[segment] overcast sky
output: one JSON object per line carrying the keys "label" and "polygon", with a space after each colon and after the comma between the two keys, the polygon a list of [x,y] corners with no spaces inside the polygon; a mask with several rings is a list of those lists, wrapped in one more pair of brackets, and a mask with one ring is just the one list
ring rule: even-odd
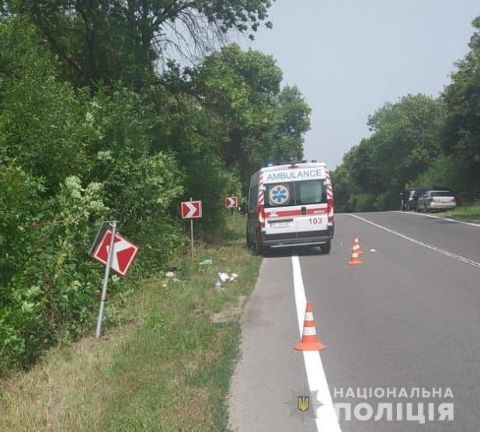
{"label": "overcast sky", "polygon": [[437,97],[450,80],[449,75],[454,69],[454,63],[468,53],[468,41],[473,32],[471,21],[480,14],[480,0],[277,0],[270,10],[270,19],[274,25],[273,30],[263,29],[258,32],[254,43],[240,42],[245,47],[250,46],[275,57],[284,75],[284,84],[296,84],[312,109],[311,130],[305,137],[305,158],[327,162],[332,168],[340,163],[345,152],[369,134],[366,124],[368,117],[387,102],[395,102],[403,95],[421,93]]}

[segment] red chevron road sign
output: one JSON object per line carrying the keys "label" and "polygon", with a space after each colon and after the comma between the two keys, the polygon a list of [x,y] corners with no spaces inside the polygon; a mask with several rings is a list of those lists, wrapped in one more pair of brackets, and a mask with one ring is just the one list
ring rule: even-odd
{"label": "red chevron road sign", "polygon": [[[128,270],[138,250],[138,247],[117,233],[114,240],[114,254],[111,269],[123,277]],[[107,264],[112,232],[109,228],[105,233],[103,237],[93,252],[92,257],[106,266]]]}
{"label": "red chevron road sign", "polygon": [[202,201],[198,200],[196,201],[191,201],[181,202],[181,215],[183,219],[200,218],[202,217]]}
{"label": "red chevron road sign", "polygon": [[238,198],[235,196],[231,196],[233,197],[226,197],[225,200],[225,207],[228,208],[237,208],[238,206]]}

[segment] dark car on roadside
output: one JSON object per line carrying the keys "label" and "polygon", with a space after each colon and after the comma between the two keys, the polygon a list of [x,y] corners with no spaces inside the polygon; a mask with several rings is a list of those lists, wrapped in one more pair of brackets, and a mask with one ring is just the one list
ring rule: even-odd
{"label": "dark car on roadside", "polygon": [[409,195],[407,205],[407,210],[411,211],[412,210],[417,211],[418,195],[418,194],[415,190],[411,190]]}
{"label": "dark car on roadside", "polygon": [[456,207],[456,199],[453,193],[449,190],[430,190],[418,197],[417,207],[417,211],[422,211],[426,213],[430,211],[438,211],[451,210]]}

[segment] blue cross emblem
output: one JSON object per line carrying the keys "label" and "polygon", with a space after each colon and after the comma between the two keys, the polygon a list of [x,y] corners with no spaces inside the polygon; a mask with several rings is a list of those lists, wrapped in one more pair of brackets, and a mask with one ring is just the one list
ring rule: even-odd
{"label": "blue cross emblem", "polygon": [[283,204],[287,202],[289,198],[289,193],[287,188],[283,185],[279,185],[273,188],[272,188],[269,195],[270,195],[270,200],[272,204],[279,205]]}

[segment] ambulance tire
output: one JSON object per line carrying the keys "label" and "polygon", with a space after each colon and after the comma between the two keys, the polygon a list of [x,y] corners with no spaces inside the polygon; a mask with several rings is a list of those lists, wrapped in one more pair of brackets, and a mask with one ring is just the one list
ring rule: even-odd
{"label": "ambulance tire", "polygon": [[255,255],[262,256],[266,254],[268,249],[266,247],[262,246],[259,243],[255,242],[253,250]]}
{"label": "ambulance tire", "polygon": [[259,239],[259,234],[257,233],[253,249],[252,249],[255,255],[262,256],[267,253],[268,248],[264,246],[261,245]]}
{"label": "ambulance tire", "polygon": [[248,231],[246,234],[246,240],[247,248],[248,250],[252,250],[253,249],[253,245],[248,234]]}
{"label": "ambulance tire", "polygon": [[329,254],[331,250],[331,241],[327,241],[329,242],[320,245],[320,248],[323,254]]}

